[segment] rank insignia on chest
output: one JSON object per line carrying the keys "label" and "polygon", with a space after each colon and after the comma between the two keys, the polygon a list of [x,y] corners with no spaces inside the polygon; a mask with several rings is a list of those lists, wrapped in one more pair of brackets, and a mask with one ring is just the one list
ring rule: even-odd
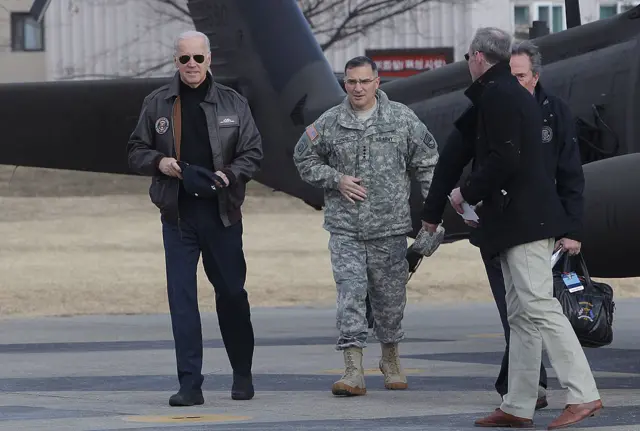
{"label": "rank insignia on chest", "polygon": [[313,123],[306,128],[306,133],[308,136],[312,141],[316,139],[319,135]]}

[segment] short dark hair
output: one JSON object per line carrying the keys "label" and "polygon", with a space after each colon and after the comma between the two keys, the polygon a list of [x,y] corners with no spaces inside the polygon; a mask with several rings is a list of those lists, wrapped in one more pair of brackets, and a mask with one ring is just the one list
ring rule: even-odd
{"label": "short dark hair", "polygon": [[358,56],[351,59],[347,62],[345,66],[344,73],[346,74],[347,70],[353,68],[368,65],[366,64],[370,65],[374,73],[377,74],[377,65],[373,60],[366,56]]}

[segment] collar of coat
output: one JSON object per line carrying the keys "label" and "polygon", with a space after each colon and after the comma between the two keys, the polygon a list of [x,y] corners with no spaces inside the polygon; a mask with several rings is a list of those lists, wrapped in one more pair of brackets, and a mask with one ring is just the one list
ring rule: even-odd
{"label": "collar of coat", "polygon": [[[391,107],[387,94],[379,89],[375,91],[378,105],[376,110],[370,119],[377,126],[388,123],[393,123],[394,119],[391,111]],[[338,118],[338,123],[343,127],[352,129],[365,130],[366,125],[358,119],[351,105],[347,95],[344,99],[340,106]]]}
{"label": "collar of coat", "polygon": [[506,78],[511,79],[516,79],[511,73],[509,61],[502,61],[497,63],[489,69],[468,87],[464,94],[468,97],[475,106],[476,106],[486,87],[493,84],[497,80]]}
{"label": "collar of coat", "polygon": [[542,106],[546,103],[548,98],[547,94],[542,85],[541,85],[539,81],[534,89],[534,96],[539,105]]}
{"label": "collar of coat", "polygon": [[[173,98],[179,96],[180,90],[180,81],[181,79],[178,70],[174,75],[170,83],[165,99]],[[216,99],[217,89],[214,82],[211,72],[207,71],[207,77],[205,81],[200,85],[203,85],[208,79],[210,83],[209,89],[205,97],[204,101],[211,103],[216,103]]]}

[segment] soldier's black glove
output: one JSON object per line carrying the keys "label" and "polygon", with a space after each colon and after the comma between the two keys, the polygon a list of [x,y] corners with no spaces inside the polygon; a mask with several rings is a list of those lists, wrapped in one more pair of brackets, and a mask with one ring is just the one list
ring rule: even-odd
{"label": "soldier's black glove", "polygon": [[440,224],[435,233],[429,233],[423,228],[419,231],[414,242],[407,250],[406,258],[409,264],[409,280],[417,269],[424,256],[429,257],[437,250],[444,239],[445,230]]}

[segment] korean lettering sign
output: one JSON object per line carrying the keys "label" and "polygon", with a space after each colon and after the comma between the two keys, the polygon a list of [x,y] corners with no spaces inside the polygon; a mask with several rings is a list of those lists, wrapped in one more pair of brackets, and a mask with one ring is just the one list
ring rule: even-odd
{"label": "korean lettering sign", "polygon": [[379,76],[407,77],[421,72],[438,68],[453,62],[453,48],[448,48],[407,49],[386,49],[366,50],[365,54],[375,62],[378,68]]}

